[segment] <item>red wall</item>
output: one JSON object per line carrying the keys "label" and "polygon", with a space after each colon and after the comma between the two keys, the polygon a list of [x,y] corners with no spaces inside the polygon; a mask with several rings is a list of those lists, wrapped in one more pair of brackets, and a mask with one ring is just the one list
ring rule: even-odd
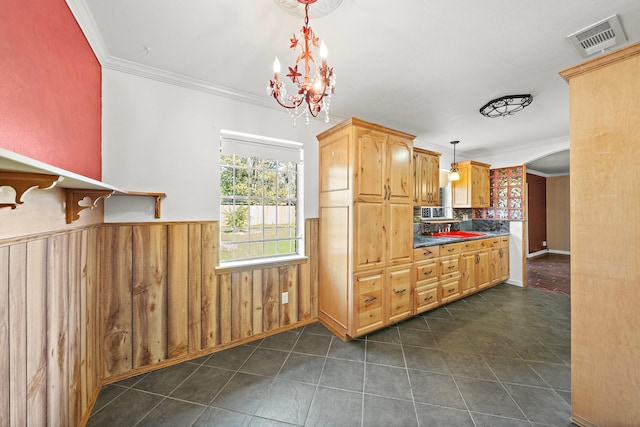
{"label": "red wall", "polygon": [[67,170],[95,179],[101,180],[101,68],[92,50],[64,0],[0,0],[0,147]]}
{"label": "red wall", "polygon": [[528,230],[529,244],[528,253],[533,253],[546,249],[542,242],[547,240],[546,184],[546,178],[532,174],[527,174],[526,179],[528,190]]}

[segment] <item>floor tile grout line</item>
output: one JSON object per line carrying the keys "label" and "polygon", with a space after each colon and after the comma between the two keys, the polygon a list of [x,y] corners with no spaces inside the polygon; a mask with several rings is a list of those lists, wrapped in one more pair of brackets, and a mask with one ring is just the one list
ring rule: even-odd
{"label": "floor tile grout line", "polygon": [[[237,375],[240,370],[246,363],[256,352],[260,345],[253,347],[251,352],[247,358],[244,361],[235,371],[225,383],[218,391],[209,401],[206,405],[210,408],[213,402],[220,394],[225,388]],[[210,359],[208,357],[207,361]]]}
{"label": "floor tile grout line", "polygon": [[[401,347],[402,351],[403,359],[405,367],[405,372],[409,386],[411,394],[411,399],[414,410],[414,417],[415,415],[417,425],[420,426],[420,418],[419,420],[417,409],[413,385],[412,385],[405,353],[404,345],[402,342],[402,335],[400,334]],[[431,331],[427,330],[430,335]],[[425,322],[426,324],[426,319]]]}
{"label": "floor tile grout line", "polygon": [[498,382],[505,391],[510,398],[514,403],[518,409],[522,414],[525,418],[527,422],[531,424],[533,423],[529,418],[525,412],[520,405],[505,386],[501,379],[498,376],[495,372],[491,365],[487,363],[489,367],[489,368],[497,379]]}
{"label": "floor tile grout line", "polygon": [[[306,425],[307,420],[309,416],[311,409],[316,398],[324,370],[328,356],[329,352],[330,352],[333,341],[336,337],[332,335],[323,361],[323,365],[319,376],[318,381],[315,385],[314,392],[310,403],[304,418],[302,425]],[[292,348],[293,349],[297,343],[300,337],[298,339]],[[283,367],[286,362],[283,363]],[[299,335],[302,336],[302,334]]]}
{"label": "floor tile grout line", "polygon": [[462,400],[465,405],[468,414],[472,421],[475,427],[477,424],[473,418],[471,414],[471,411],[468,404],[466,399],[461,391],[459,386],[454,375],[450,374],[451,377]]}

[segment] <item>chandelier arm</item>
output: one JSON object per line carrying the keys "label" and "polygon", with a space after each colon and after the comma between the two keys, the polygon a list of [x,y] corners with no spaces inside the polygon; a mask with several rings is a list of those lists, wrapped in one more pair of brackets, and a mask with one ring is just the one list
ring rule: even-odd
{"label": "chandelier arm", "polygon": [[303,99],[302,97],[298,99],[299,100],[291,105],[287,105],[282,103],[276,92],[275,91],[272,95],[279,105],[287,109],[295,109],[299,107],[302,103]]}

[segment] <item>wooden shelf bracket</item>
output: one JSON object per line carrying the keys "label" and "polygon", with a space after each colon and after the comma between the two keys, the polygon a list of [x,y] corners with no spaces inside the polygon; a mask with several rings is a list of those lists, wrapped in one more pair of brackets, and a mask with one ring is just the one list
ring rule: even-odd
{"label": "wooden shelf bracket", "polygon": [[9,186],[13,188],[15,192],[15,203],[0,203],[0,208],[11,207],[9,208],[15,209],[18,204],[23,204],[22,196],[29,190],[35,187],[42,189],[47,189],[53,187],[60,178],[60,176],[56,175],[33,173],[14,172],[0,171],[0,187],[5,186]]}
{"label": "wooden shelf bracket", "polygon": [[161,199],[166,197],[166,193],[156,192],[147,192],[129,191],[124,192],[115,192],[113,196],[134,196],[153,197],[155,201],[154,217],[157,219],[161,219]]}
{"label": "wooden shelf bracket", "polygon": [[[66,223],[69,224],[79,218],[79,213],[83,210],[88,208],[92,209],[96,207],[99,200],[101,199],[105,199],[111,196],[115,192],[112,190],[97,190],[75,189],[66,189]],[[91,198],[91,204],[87,206],[82,206],[78,204],[87,197]]]}

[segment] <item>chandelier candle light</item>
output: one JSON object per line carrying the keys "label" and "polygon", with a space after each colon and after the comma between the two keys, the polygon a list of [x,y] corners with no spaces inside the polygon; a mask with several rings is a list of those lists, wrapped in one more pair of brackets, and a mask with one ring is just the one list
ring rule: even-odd
{"label": "chandelier candle light", "polygon": [[[314,3],[318,0],[296,0],[300,3],[305,5],[305,16],[304,25],[299,32],[303,40],[297,39],[295,32],[291,39],[291,49],[295,50],[300,47],[301,51],[297,58],[293,67],[289,67],[286,76],[297,86],[294,91],[288,93],[283,82],[279,78],[281,66],[277,56],[273,62],[274,79],[269,81],[267,89],[268,95],[273,96],[280,105],[289,110],[289,114],[294,120],[294,127],[298,118],[305,116],[305,123],[309,124],[309,116],[316,117],[323,110],[325,117],[325,122],[329,122],[329,113],[330,100],[335,88],[335,70],[327,65],[327,49],[324,42],[319,43],[320,39],[316,37],[308,22],[309,5]],[[315,54],[311,49],[319,47],[321,63],[317,64]],[[315,76],[310,75],[312,63],[316,70]],[[301,61],[305,70],[298,70]],[[306,106],[301,105],[306,101]]]}

